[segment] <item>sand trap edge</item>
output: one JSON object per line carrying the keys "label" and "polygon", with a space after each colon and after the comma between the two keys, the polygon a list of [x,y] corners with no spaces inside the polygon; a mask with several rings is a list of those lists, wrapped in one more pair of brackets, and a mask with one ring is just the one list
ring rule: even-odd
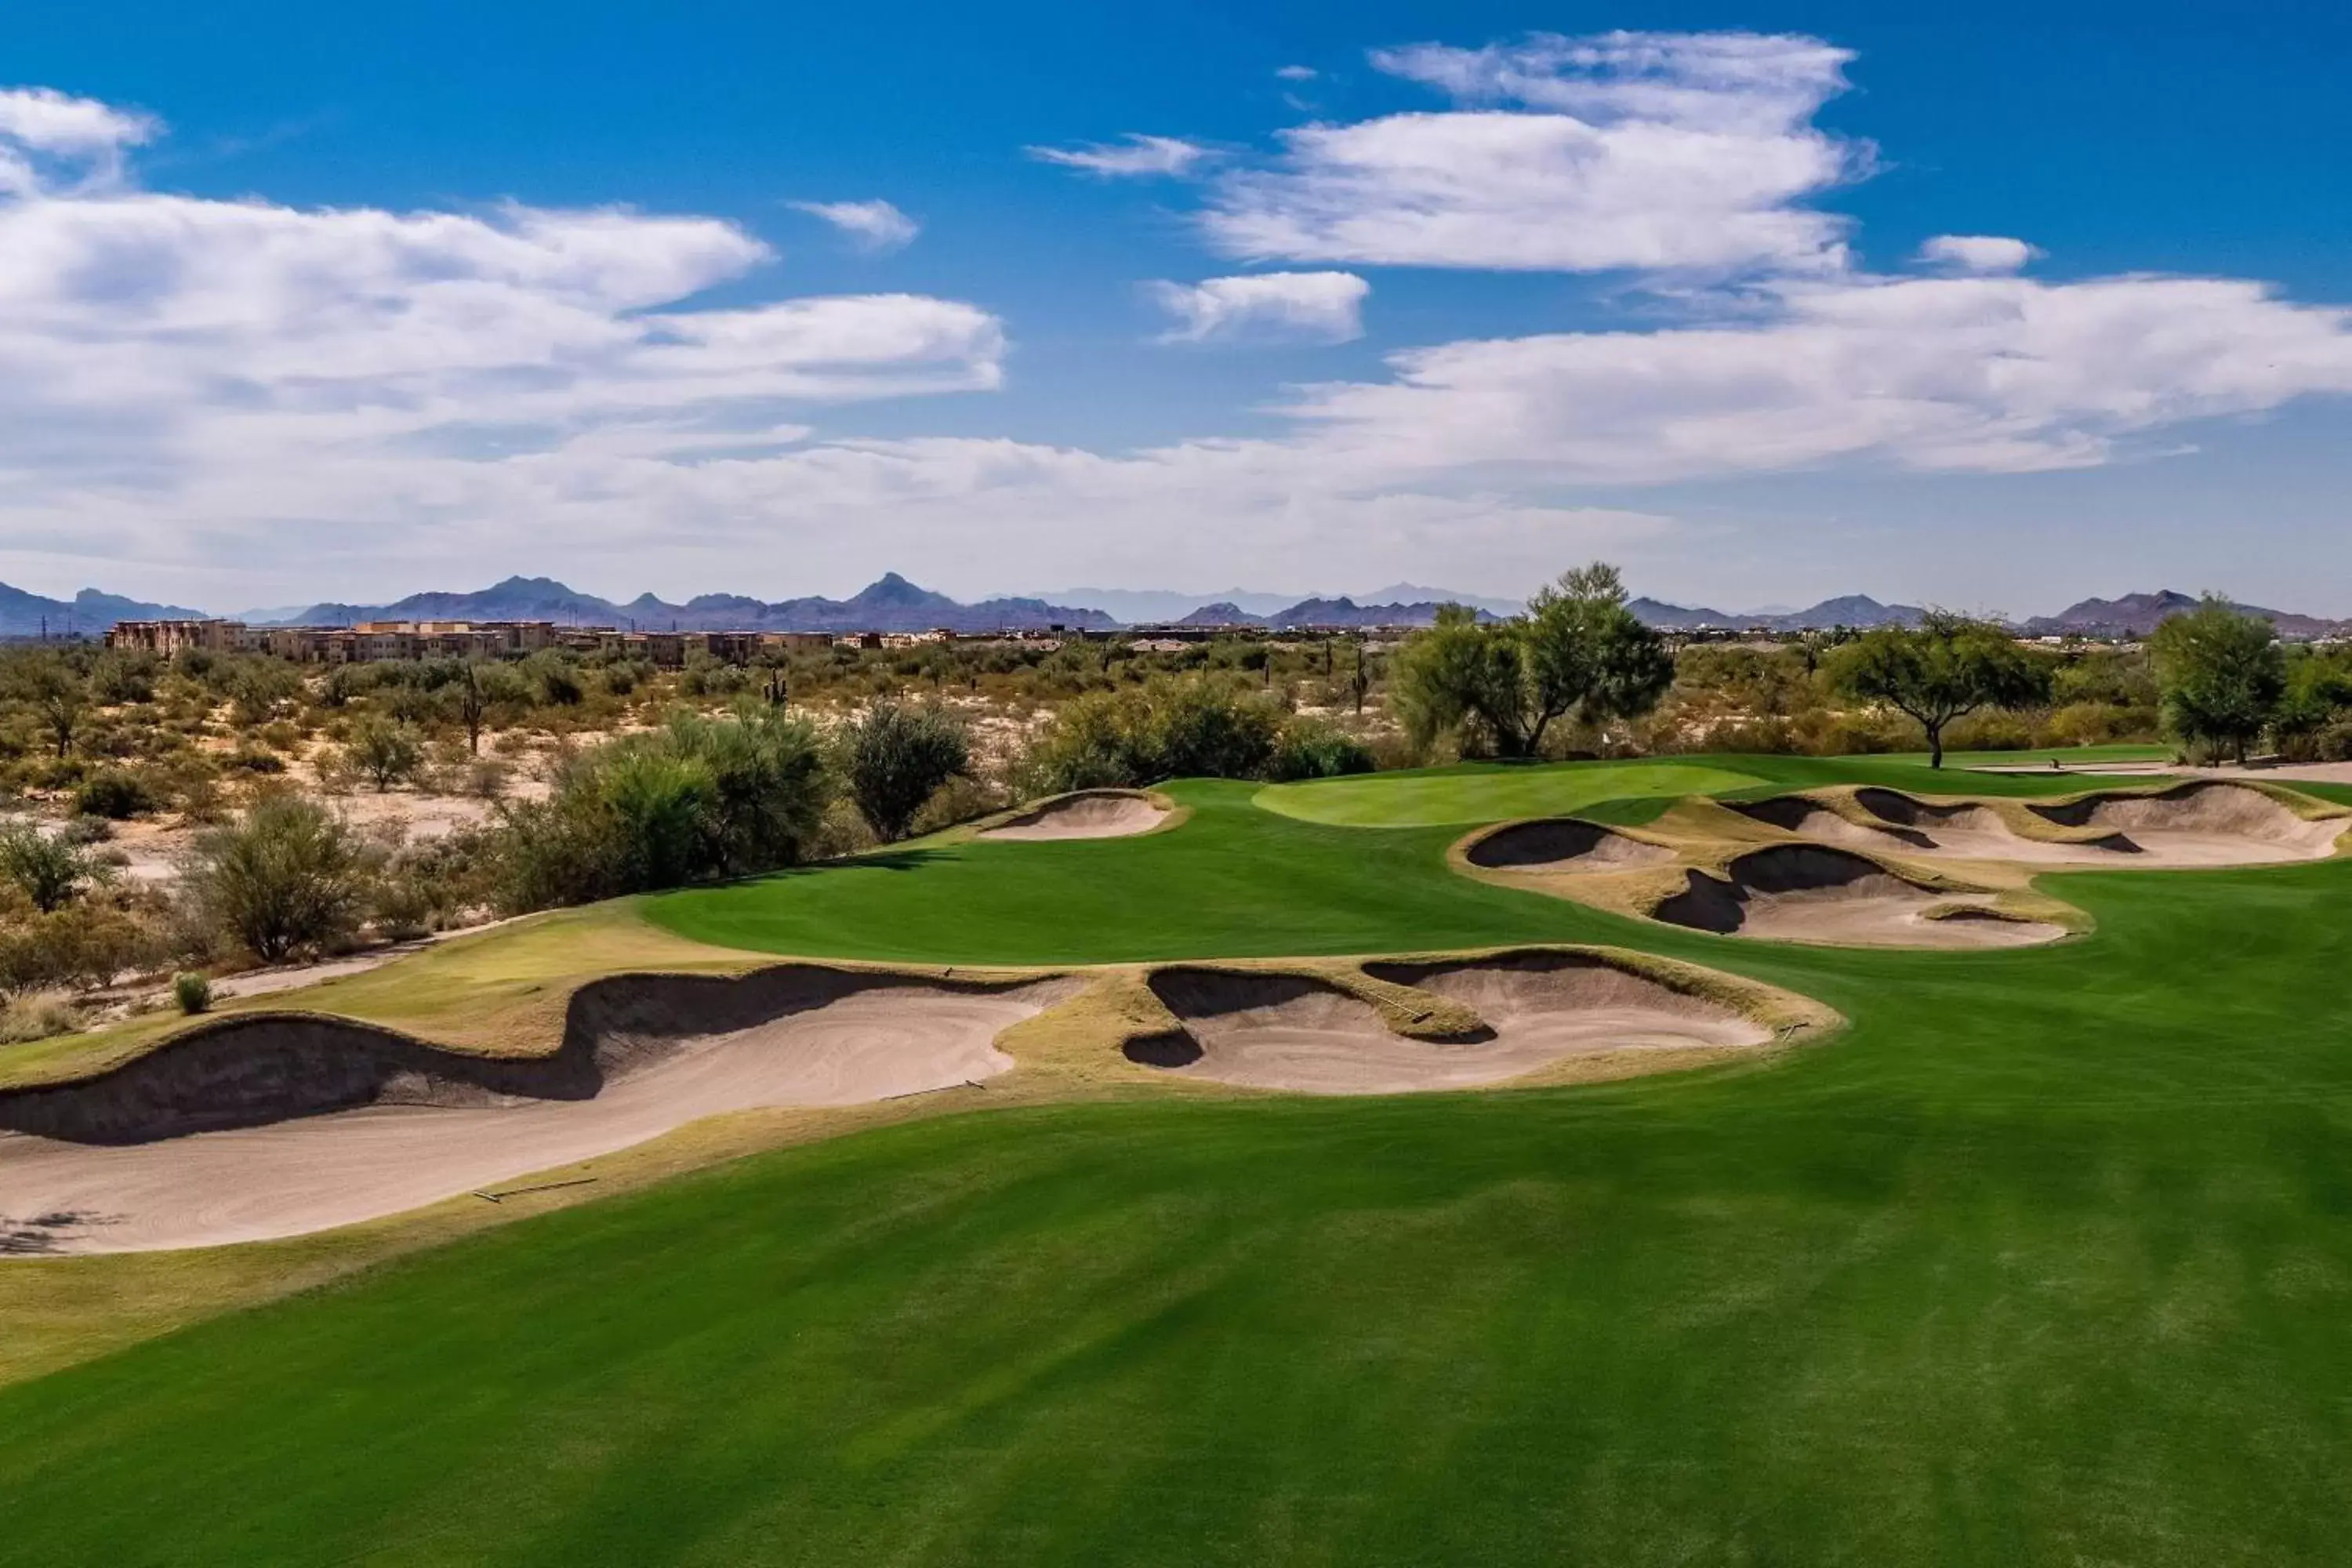
{"label": "sand trap edge", "polygon": [[[1160,790],[1142,788],[1100,787],[1069,791],[1028,801],[1010,809],[973,820],[948,831],[958,842],[1016,843],[1022,840],[993,837],[996,830],[1034,820],[1063,803],[1087,798],[1114,797],[1142,800],[1158,809],[1161,816],[1154,825],[1136,833],[1099,836],[1124,841],[1168,831],[1189,820],[1192,810]],[[1080,836],[1066,842],[1087,842],[1091,840]],[[889,847],[905,849],[905,844]]]}

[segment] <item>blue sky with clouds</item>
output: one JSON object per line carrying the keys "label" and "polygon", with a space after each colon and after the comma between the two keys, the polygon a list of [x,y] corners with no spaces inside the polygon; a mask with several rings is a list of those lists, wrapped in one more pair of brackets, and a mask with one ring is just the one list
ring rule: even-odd
{"label": "blue sky with clouds", "polygon": [[888,568],[961,595],[1079,584],[1354,591],[1402,578],[1509,595],[1593,553],[1622,560],[1643,590],[1731,607],[1852,590],[2027,614],[2090,592],[2212,585],[2288,608],[2352,612],[2352,99],[2335,81],[2352,21],[2316,7],[1756,5],[1025,5],[809,9],[750,5],[328,7],[229,2],[205,6],[28,5],[13,11],[0,177],[0,578],[51,592],[84,584],[219,605],[370,596],[542,570],[598,592],[845,592]]}

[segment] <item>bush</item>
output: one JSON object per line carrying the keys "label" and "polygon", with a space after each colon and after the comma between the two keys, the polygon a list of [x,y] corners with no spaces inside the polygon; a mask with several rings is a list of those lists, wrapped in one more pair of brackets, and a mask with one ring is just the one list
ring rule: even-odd
{"label": "bush", "polygon": [[391,784],[415,778],[422,763],[424,753],[421,739],[413,726],[366,714],[351,727],[343,753],[350,768],[371,780],[380,793],[388,790]]}
{"label": "bush", "polygon": [[1300,720],[1285,728],[1266,771],[1268,778],[1279,781],[1308,779],[1375,772],[1374,753],[1363,741],[1335,727],[1314,721]]}
{"label": "bush", "polygon": [[109,841],[115,836],[111,824],[102,816],[82,815],[68,819],[59,835],[62,841],[71,846],[85,847]]}
{"label": "bush", "polygon": [[558,707],[577,706],[585,699],[585,689],[578,669],[570,662],[553,652],[531,655],[522,665],[523,677],[531,693],[541,705]]}
{"label": "bush", "polygon": [[348,937],[357,924],[366,888],[366,858],[346,825],[317,804],[288,795],[272,794],[256,802],[237,824],[211,830],[200,837],[186,877],[189,893],[211,927],[233,937],[266,963],[280,963],[298,952],[317,949]]}
{"label": "bush", "polygon": [[14,886],[39,912],[47,913],[65,906],[104,874],[94,860],[64,837],[43,834],[34,824],[19,819],[0,826],[0,879]]}
{"label": "bush", "polygon": [[404,847],[393,854],[372,882],[368,918],[379,934],[396,941],[460,925],[477,909],[491,902],[494,859],[491,850],[492,834],[478,830],[454,833]]}
{"label": "bush", "polygon": [[152,658],[119,652],[110,652],[100,657],[91,667],[89,687],[91,697],[102,705],[116,706],[145,703],[154,701],[154,668]]}
{"label": "bush", "polygon": [[30,1042],[72,1032],[80,1027],[80,1016],[72,998],[59,992],[12,994],[0,1007],[0,1043],[11,1044]]}
{"label": "bush", "polygon": [[909,837],[920,837],[1004,809],[1011,804],[1002,789],[968,775],[959,775],[947,781],[929,796],[910,825]]}
{"label": "bush", "polygon": [[831,799],[831,784],[814,732],[806,722],[754,708],[720,721],[681,713],[661,731],[618,740],[562,763],[547,802],[509,806],[499,836],[501,868],[497,902],[509,912],[588,901],[721,876],[751,874],[804,859]]}
{"label": "bush", "polygon": [[847,779],[851,796],[877,837],[887,844],[905,837],[917,814],[939,788],[969,767],[969,741],[961,726],[940,712],[877,700],[849,726],[845,739]]}
{"label": "bush", "polygon": [[511,770],[510,765],[495,757],[472,760],[463,771],[458,781],[462,793],[478,799],[496,801],[504,797],[510,786]]}
{"label": "bush", "polygon": [[139,776],[117,769],[88,775],[76,788],[71,801],[77,813],[96,817],[121,820],[153,810],[158,803],[145,783]]}
{"label": "bush", "polygon": [[173,999],[184,1015],[194,1016],[207,1012],[212,1005],[213,994],[210,979],[201,972],[184,971],[174,974],[172,984]]}
{"label": "bush", "polygon": [[104,986],[123,972],[152,969],[164,961],[173,944],[159,910],[87,898],[49,911],[0,922],[0,989]]}
{"label": "bush", "polygon": [[1014,772],[1021,795],[1040,795],[1097,787],[1134,787],[1177,776],[1259,777],[1266,773],[1286,719],[1277,702],[1263,691],[1230,677],[1202,675],[1186,678],[1159,677],[1133,689],[1083,694],[1064,706]]}

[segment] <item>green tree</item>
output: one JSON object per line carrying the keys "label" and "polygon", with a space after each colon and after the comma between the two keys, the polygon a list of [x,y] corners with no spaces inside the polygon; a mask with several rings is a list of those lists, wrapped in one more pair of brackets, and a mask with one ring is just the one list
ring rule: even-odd
{"label": "green tree", "polygon": [[1836,652],[1830,666],[1835,688],[1849,697],[1890,705],[1917,721],[1926,731],[1934,768],[1943,766],[1943,731],[1955,720],[1983,708],[2024,708],[2048,700],[2053,678],[2047,662],[2021,649],[2009,631],[1992,623],[1940,611],[1928,611],[1916,627],[1883,626],[1865,633]]}
{"label": "green tree", "polygon": [[657,742],[673,754],[698,761],[710,775],[713,795],[703,826],[703,858],[709,872],[727,876],[749,875],[798,863],[817,834],[834,785],[817,733],[808,721],[747,700],[727,719],[709,719],[686,711],[674,715]]}
{"label": "green tree", "polygon": [[55,748],[55,755],[61,760],[68,755],[89,697],[85,680],[65,658],[52,652],[40,652],[19,661],[13,683],[19,698],[26,703]]}
{"label": "green tree", "polygon": [[304,681],[293,667],[269,656],[239,658],[227,671],[219,683],[232,703],[235,721],[243,727],[259,726],[278,717],[282,709],[303,695]]}
{"label": "green tree", "polygon": [[423,762],[423,745],[413,727],[373,714],[365,714],[352,725],[344,749],[347,762],[373,782],[379,793],[387,791],[392,784],[414,777]]}
{"label": "green tree", "polygon": [[2242,765],[2252,742],[2270,725],[2287,686],[2285,658],[2268,619],[2241,612],[2224,597],[2208,594],[2197,610],[2166,619],[2150,637],[2149,649],[2158,680],[2165,722],[2173,734],[2192,745],[2230,750]]}
{"label": "green tree", "polygon": [[918,812],[941,784],[965,772],[969,764],[969,742],[963,728],[942,712],[877,700],[849,727],[846,741],[846,774],[850,795],[877,837],[887,843],[903,838]]}
{"label": "green tree", "polygon": [[1547,725],[1571,710],[1584,722],[1594,724],[1642,716],[1655,708],[1674,682],[1674,660],[1662,637],[1625,608],[1626,595],[1616,566],[1596,563],[1563,574],[1557,584],[1541,589],[1529,603],[1529,614],[1519,632],[1533,689],[1528,752],[1538,751]]}
{"label": "green tree", "polygon": [[0,826],[0,878],[16,886],[37,910],[47,914],[63,907],[101,877],[106,868],[78,847],[59,837],[43,833],[31,822],[18,818]]}
{"label": "green tree", "polygon": [[2271,728],[2281,752],[2307,761],[2316,738],[2344,710],[2352,708],[2352,670],[2340,657],[2308,652],[2288,663],[2283,692],[2273,710]]}
{"label": "green tree", "polygon": [[1674,660],[1663,639],[1627,610],[1622,578],[1616,567],[1597,563],[1568,572],[1532,598],[1524,619],[1484,625],[1465,607],[1445,605],[1433,627],[1410,640],[1396,659],[1391,686],[1409,735],[1421,746],[1449,731],[1486,742],[1502,757],[1538,755],[1550,725],[1568,715],[1593,724],[1639,716],[1654,709],[1674,682]]}
{"label": "green tree", "polygon": [[1423,748],[1449,732],[1465,738],[1465,751],[1485,743],[1505,756],[1525,755],[1525,731],[1520,721],[1524,668],[1517,641],[1496,627],[1481,624],[1468,607],[1442,605],[1433,628],[1410,637],[1391,660],[1391,697],[1410,739]]}
{"label": "green tree", "polygon": [[189,893],[214,929],[229,933],[266,963],[276,963],[347,934],[357,925],[368,870],[365,854],[345,824],[314,802],[276,792],[259,798],[236,823],[212,830],[199,837],[185,877]]}

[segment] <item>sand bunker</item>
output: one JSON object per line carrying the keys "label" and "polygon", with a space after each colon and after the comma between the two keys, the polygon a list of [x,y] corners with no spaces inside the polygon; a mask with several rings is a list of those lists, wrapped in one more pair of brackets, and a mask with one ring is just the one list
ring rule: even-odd
{"label": "sand bunker", "polygon": [[1791,795],[1742,803],[1727,803],[1730,809],[1751,819],[1823,844],[1856,849],[1867,854],[1920,852],[1932,848],[1934,842],[1924,834],[1891,824],[1874,827],[1854,822],[1824,805],[1802,796]]}
{"label": "sand bunker", "polygon": [[2019,833],[2000,812],[1983,804],[1928,802],[1885,788],[1862,787],[1853,797],[1875,824],[1856,823],[1820,802],[1796,795],[1733,805],[1734,811],[1815,842],[1869,854],[2013,862],[2038,866],[2092,868],[2217,867],[2270,864],[2325,857],[2347,824],[2340,818],[2309,822],[2262,791],[2229,784],[2193,784],[2157,796],[2102,795],[2060,805],[2031,805],[2027,808],[2071,836],[2047,838]]}
{"label": "sand bunker", "polygon": [[1146,833],[1161,825],[1168,814],[1167,809],[1142,795],[1129,792],[1088,791],[1061,796],[1014,816],[998,826],[982,830],[977,837],[987,839],[1030,840],[1087,839],[1132,836]]}
{"label": "sand bunker", "polygon": [[18,1250],[70,1253],[193,1247],[296,1235],[390,1214],[627,1147],[711,1114],[758,1108],[845,1106],[982,1080],[1012,1067],[992,1039],[1073,990],[1070,981],[999,989],[786,967],[734,980],[688,976],[626,976],[584,987],[573,999],[562,1049],[537,1061],[494,1061],[440,1051],[369,1026],[315,1016],[230,1018],[87,1083],[0,1095],[0,1229]]}
{"label": "sand bunker", "polygon": [[1476,840],[1465,852],[1470,864],[1486,868],[1559,873],[1597,873],[1629,870],[1669,863],[1675,858],[1674,850],[1628,837],[1605,826],[1574,818],[1559,818],[1509,824]]}
{"label": "sand bunker", "polygon": [[2210,867],[2270,864],[2326,858],[2350,825],[2342,817],[2306,819],[2262,790],[2228,783],[2199,783],[2154,795],[2092,796],[2062,805],[2032,805],[2029,809],[2060,827],[2100,829],[2134,847],[2143,864]]}
{"label": "sand bunker", "polygon": [[1652,912],[1656,919],[1702,931],[1771,940],[1842,944],[1955,948],[2009,947],[2053,941],[2065,933],[2054,924],[2007,920],[1991,908],[1990,894],[1941,892],[1907,881],[1863,856],[1827,847],[1788,845],[1755,850],[1730,862],[1728,882],[1692,870],[1685,889],[1664,900]]}
{"label": "sand bunker", "polygon": [[1537,953],[1438,964],[1371,966],[1372,973],[1466,1003],[1486,1017],[1489,1027],[1475,1039],[1449,1043],[1417,1040],[1392,1034],[1375,1007],[1325,983],[1303,977],[1193,969],[1163,970],[1151,978],[1150,986],[1183,1026],[1181,1034],[1131,1045],[1131,1058],[1171,1071],[1240,1085],[1322,1094],[1371,1094],[1470,1088],[1514,1079],[1569,1057],[1634,1049],[1754,1047],[1769,1042],[1769,1031],[1730,1010],[1577,954]]}

